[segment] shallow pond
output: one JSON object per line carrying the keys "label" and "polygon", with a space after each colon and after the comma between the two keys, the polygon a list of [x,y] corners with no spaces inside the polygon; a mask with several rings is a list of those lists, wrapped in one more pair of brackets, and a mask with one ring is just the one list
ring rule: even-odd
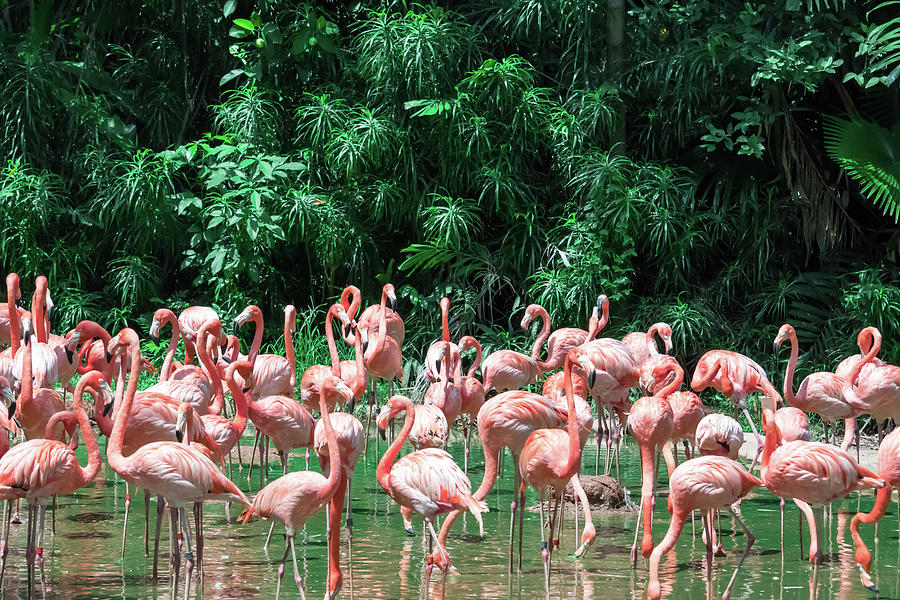
{"label": "shallow pond", "polygon": [[[539,546],[538,513],[526,512],[523,572],[508,575],[509,506],[513,482],[508,453],[504,476],[486,500],[491,511],[484,516],[485,538],[479,539],[477,525],[470,515],[457,521],[447,547],[460,574],[449,576],[443,585],[437,572],[426,591],[423,581],[424,555],[421,536],[407,537],[398,510],[375,481],[376,457],[372,446],[367,460],[360,460],[353,482],[354,538],[352,544],[352,577],[346,534],[343,540],[344,598],[375,599],[416,598],[536,598],[544,596],[544,578]],[[120,558],[125,485],[105,466],[95,483],[61,500],[56,515],[56,533],[51,535],[49,512],[45,540],[46,598],[166,598],[170,596],[165,526],[160,555],[161,580],[156,586],[150,581],[151,559],[144,554],[142,493],[134,496],[124,561]],[[814,585],[812,567],[802,558],[797,533],[798,510],[789,502],[786,514],[787,534],[782,554],[778,500],[762,488],[743,502],[742,512],[757,541],[735,582],[732,598],[870,598],[876,596],[860,585],[849,532],[849,519],[860,505],[867,511],[873,503],[872,493],[856,494],[833,507],[828,525],[830,534],[823,545],[825,559]],[[571,511],[567,514],[561,549],[554,557],[550,594],[554,598],[616,599],[644,596],[648,567],[642,558],[634,571],[629,564],[629,549],[634,536],[635,513],[594,511],[597,542],[582,560],[568,557],[577,544]],[[204,598],[274,598],[278,563],[285,548],[279,524],[268,551],[262,549],[269,523],[258,521],[244,525],[226,522],[222,503],[211,503],[204,506],[206,536]],[[674,552],[662,560],[661,573],[664,594],[674,598],[706,598],[705,548],[701,540],[692,541],[690,524],[685,529]],[[326,587],[325,513],[318,513],[297,536],[297,552],[308,598],[322,598]],[[884,599],[900,596],[897,514],[892,508],[879,526],[880,542],[873,547],[875,579]],[[14,524],[5,580],[0,598],[26,598],[25,526]],[[712,585],[715,598],[720,596],[746,542],[742,533],[735,534],[731,518],[723,515],[721,523],[727,557],[715,559]],[[622,476],[634,499],[639,497],[640,473],[636,448],[630,442],[622,448]],[[477,444],[471,455],[469,474],[476,488],[482,477],[482,455]],[[654,537],[659,542],[669,523],[664,501],[657,503]],[[251,495],[260,487],[256,472],[248,485],[246,466],[239,474],[235,463],[235,481]],[[288,563],[281,597],[298,597]],[[593,472],[595,446],[590,442],[584,453],[584,472]],[[453,441],[450,450],[462,465],[462,439]],[[305,468],[301,451],[293,454],[290,469]],[[873,540],[873,527],[865,526],[862,533],[867,541]],[[281,472],[277,460],[269,466],[272,478]],[[250,430],[242,441],[245,446],[253,442]],[[529,504],[535,504],[534,491],[529,491]],[[151,503],[151,517],[155,519],[155,503]],[[809,536],[804,527],[804,551]],[[240,512],[232,507],[232,518]]]}

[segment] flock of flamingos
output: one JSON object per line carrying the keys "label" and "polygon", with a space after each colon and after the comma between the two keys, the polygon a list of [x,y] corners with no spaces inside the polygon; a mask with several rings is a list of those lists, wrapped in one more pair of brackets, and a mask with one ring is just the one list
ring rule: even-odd
{"label": "flock of flamingos", "polygon": [[[0,422],[9,434],[0,436],[0,500],[5,500],[0,585],[5,570],[11,523],[18,523],[18,500],[28,504],[27,555],[29,594],[34,592],[37,566],[44,582],[42,545],[46,509],[56,495],[71,493],[95,479],[101,466],[101,452],[87,410],[107,440],[105,459],[127,486],[160,496],[154,543],[158,545],[165,508],[169,509],[169,554],[175,594],[183,558],[187,599],[194,569],[203,576],[202,502],[216,500],[242,505],[241,522],[259,518],[275,522],[284,524],[287,543],[278,572],[278,594],[289,554],[300,595],[304,595],[293,539],[308,517],[328,506],[328,599],[341,590],[340,539],[342,520],[353,535],[349,506],[351,478],[371,428],[353,416],[353,405],[369,390],[370,415],[383,438],[393,418],[405,412],[403,425],[377,463],[377,481],[402,508],[405,529],[411,534],[413,512],[423,518],[429,545],[425,571],[453,569],[445,543],[455,518],[469,510],[480,524],[486,497],[495,483],[504,446],[513,453],[516,485],[511,505],[509,568],[514,568],[513,536],[519,515],[519,568],[525,489],[533,485],[541,502],[541,551],[548,594],[552,554],[559,545],[559,498],[572,481],[586,522],[576,556],[583,556],[595,539],[588,502],[579,481],[582,448],[595,431],[598,448],[606,447],[605,472],[618,465],[619,433],[625,425],[640,447],[642,470],[641,508],[631,556],[649,558],[648,598],[660,598],[659,561],[672,548],[694,510],[700,511],[708,562],[721,548],[714,524],[714,511],[727,510],[744,529],[747,545],[722,596],[726,598],[754,541],[740,514],[739,500],[758,485],[795,502],[805,514],[810,532],[809,560],[818,566],[821,556],[814,509],[863,488],[878,488],[873,511],[853,516],[851,528],[863,584],[872,589],[871,556],[859,534],[859,524],[876,522],[888,509],[892,487],[900,483],[900,429],[879,440],[878,474],[863,468],[847,453],[859,415],[900,419],[900,368],[877,359],[882,335],[871,326],[858,333],[860,354],[846,358],[834,372],[811,373],[794,393],[793,377],[798,355],[797,335],[791,325],[782,325],[774,345],[790,340],[791,352],[784,383],[784,401],[758,363],[736,352],[712,349],[700,358],[689,387],[698,392],[710,386],[729,397],[752,425],[758,449],[749,470],[736,460],[745,434],[732,417],[707,411],[694,391],[680,391],[685,373],[675,359],[658,351],[657,336],[670,352],[672,329],[663,322],[619,340],[597,337],[608,320],[608,300],[600,295],[587,329],[551,329],[548,313],[538,305],[528,306],[521,325],[543,320],[530,355],[502,349],[481,360],[481,346],[471,335],[451,343],[447,323],[449,300],[442,299],[443,333],[426,352],[425,376],[432,382],[421,404],[393,394],[376,416],[378,379],[389,382],[402,375],[403,321],[396,311],[393,285],[384,285],[380,303],[361,311],[361,292],[351,285],[327,312],[325,328],[332,364],[311,366],[301,375],[299,403],[295,398],[294,306],[285,307],[285,355],[260,354],[264,316],[252,305],[234,319],[235,328],[254,322],[254,339],[246,357],[212,308],[193,306],[177,316],[165,308],[156,311],[149,335],[156,339],[164,326],[171,326],[171,341],[156,385],[138,391],[140,372],[156,369],[141,356],[139,335],[128,327],[112,335],[95,322],[83,321],[63,337],[50,333],[51,300],[46,277],[37,277],[29,312],[16,305],[22,294],[17,274],[7,276],[7,304],[0,312],[0,342],[10,346],[0,354],[0,385],[4,399]],[[281,459],[283,473],[250,500],[225,473],[249,419],[254,424],[261,459],[271,441]],[[652,537],[657,452],[668,466],[670,527],[660,543]],[[847,420],[842,445],[811,441],[806,413],[817,413],[825,423]],[[468,431],[476,423],[486,465],[481,485],[473,492],[468,476]],[[458,418],[466,439],[464,469],[443,449]],[[763,442],[747,409],[747,397],[761,393]],[[306,448],[307,470],[287,473],[288,456],[293,448]],[[334,324],[342,341],[354,348],[355,360],[339,361]],[[79,426],[89,459],[86,468],[79,464],[74,451]],[[475,348],[475,363],[464,375],[460,353]],[[323,474],[308,470],[309,448],[315,449]],[[184,342],[185,364],[173,360],[180,339]],[[546,375],[541,394],[523,390]],[[632,403],[628,391],[640,388],[644,396]],[[688,459],[676,464],[679,440]],[[407,439],[415,450],[397,458]],[[433,526],[437,516],[447,513],[438,533]],[[193,530],[184,507],[193,507]],[[233,399],[233,409],[225,402],[225,387]],[[759,458],[759,477],[752,474]]]}

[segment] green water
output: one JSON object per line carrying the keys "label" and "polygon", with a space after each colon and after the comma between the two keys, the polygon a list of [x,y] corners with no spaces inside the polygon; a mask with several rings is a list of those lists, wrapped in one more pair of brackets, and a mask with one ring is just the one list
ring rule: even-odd
{"label": "green water", "polygon": [[[438,572],[427,591],[423,584],[424,556],[421,536],[407,537],[398,510],[375,481],[375,448],[369,447],[369,458],[358,465],[353,483],[354,532],[351,577],[346,535],[343,541],[344,598],[375,599],[414,598],[505,598],[530,599],[544,596],[537,513],[526,513],[523,572],[510,576],[507,572],[507,547],[512,476],[508,454],[504,476],[487,500],[490,510],[484,517],[485,539],[478,538],[477,525],[471,515],[457,521],[447,547],[460,574],[449,576],[443,586]],[[55,535],[51,534],[48,514],[45,542],[46,598],[167,598],[171,594],[166,555],[160,555],[161,580],[156,586],[150,581],[151,559],[144,555],[142,493],[134,496],[124,562],[120,557],[125,487],[107,466],[93,484],[59,501]],[[742,504],[742,512],[757,541],[738,577],[732,598],[808,598],[870,598],[876,596],[859,584],[849,532],[849,519],[860,505],[867,511],[873,503],[871,491],[834,505],[823,550],[826,557],[813,587],[811,565],[800,557],[797,529],[797,509],[789,502],[785,519],[789,526],[782,554],[777,499],[761,489]],[[576,548],[574,523],[569,512],[560,549],[554,560],[550,593],[553,598],[609,599],[643,597],[648,569],[643,558],[633,571],[628,559],[635,523],[635,514],[594,511],[594,521],[598,534],[595,545],[581,561],[566,556]],[[278,563],[285,548],[279,524],[268,552],[262,549],[269,523],[258,521],[243,526],[226,522],[222,503],[211,503],[205,506],[205,598],[274,598]],[[689,524],[675,549],[661,564],[662,592],[672,598],[706,598],[705,548],[698,536],[692,543]],[[308,598],[323,598],[326,584],[325,513],[319,513],[297,537],[298,558]],[[892,509],[879,525],[880,543],[873,548],[874,576],[884,598],[900,595],[900,577],[896,513]],[[10,539],[11,547],[1,598],[25,598],[24,525],[14,525]],[[726,557],[715,559],[713,578],[714,597],[720,597],[746,539],[734,533],[730,517],[721,518]],[[635,447],[627,443],[622,452],[622,476],[634,499],[638,497],[640,475]],[[475,488],[481,480],[483,460],[479,446],[472,450],[469,473]],[[656,503],[655,540],[660,540],[669,522],[664,501]],[[234,478],[250,495],[260,487],[256,473],[248,487],[246,469]],[[299,597],[288,566],[281,597]],[[595,448],[591,442],[585,450],[584,472],[593,472]],[[454,440],[450,450],[462,465],[463,442]],[[301,451],[292,456],[291,469],[305,468]],[[872,541],[873,527],[863,528],[865,540]],[[280,472],[280,466],[271,465],[272,478]],[[165,525],[161,547],[167,549]],[[534,504],[534,494],[529,491],[529,504]],[[155,520],[155,503],[151,504],[151,515]],[[804,551],[808,543],[804,527]]]}

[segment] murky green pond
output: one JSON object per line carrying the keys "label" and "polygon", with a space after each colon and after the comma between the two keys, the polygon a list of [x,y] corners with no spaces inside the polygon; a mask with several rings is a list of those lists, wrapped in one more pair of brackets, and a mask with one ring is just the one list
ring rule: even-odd
{"label": "murky green pond", "polygon": [[[402,528],[400,512],[375,481],[375,450],[370,446],[368,459],[358,465],[353,483],[354,537],[351,557],[343,536],[344,598],[375,599],[416,598],[534,598],[543,597],[543,572],[539,547],[538,514],[526,513],[523,572],[510,576],[507,572],[507,547],[512,476],[508,454],[504,476],[487,500],[491,512],[484,516],[486,537],[481,539],[472,516],[458,520],[447,545],[460,574],[448,577],[444,585],[433,575],[430,590],[423,586],[424,555],[421,536],[408,537]],[[167,556],[160,556],[161,580],[156,586],[150,581],[151,559],[144,554],[142,493],[136,495],[132,507],[124,562],[120,557],[125,485],[106,467],[94,484],[59,502],[56,535],[45,535],[47,598],[167,598],[170,594]],[[811,565],[800,557],[797,529],[797,509],[789,502],[785,520],[789,526],[782,554],[777,500],[763,489],[744,501],[742,511],[757,541],[735,584],[732,598],[843,598],[870,598],[875,596],[860,585],[853,559],[848,520],[860,505],[867,510],[873,503],[871,491],[861,498],[856,494],[833,508],[824,560],[814,586]],[[593,517],[598,534],[595,545],[581,561],[566,556],[576,548],[574,523],[569,512],[559,554],[551,576],[551,598],[612,599],[644,596],[648,570],[643,558],[633,571],[628,560],[636,514],[600,512]],[[206,548],[204,598],[274,598],[278,563],[285,548],[279,524],[268,553],[262,548],[269,523],[257,521],[243,526],[226,522],[223,503],[205,506]],[[661,575],[664,595],[674,598],[706,598],[708,594],[704,573],[705,548],[698,535],[692,543],[690,525],[685,530],[674,552],[662,560]],[[325,513],[318,514],[297,537],[297,551],[309,598],[323,598],[326,585]],[[900,577],[896,512],[892,509],[879,526],[880,542],[874,548],[874,576],[884,598],[900,597]],[[14,525],[10,539],[11,549],[1,598],[26,598],[25,525]],[[715,559],[712,596],[720,597],[745,541],[743,535],[735,535],[730,517],[721,519],[727,557]],[[636,448],[627,444],[622,450],[623,481],[637,498],[640,480]],[[658,502],[654,530],[657,542],[669,524],[664,502]],[[480,447],[472,450],[469,474],[476,488],[482,475]],[[260,487],[256,473],[248,485],[246,468],[234,478],[251,495]],[[298,597],[288,565],[281,597]],[[595,446],[585,448],[585,472],[593,472]],[[455,439],[450,450],[462,465],[463,441]],[[302,452],[294,453],[291,469],[304,468]],[[873,540],[873,528],[863,528],[864,539]],[[281,472],[276,460],[271,466],[272,478]],[[243,444],[250,445],[253,434],[248,431]]]}

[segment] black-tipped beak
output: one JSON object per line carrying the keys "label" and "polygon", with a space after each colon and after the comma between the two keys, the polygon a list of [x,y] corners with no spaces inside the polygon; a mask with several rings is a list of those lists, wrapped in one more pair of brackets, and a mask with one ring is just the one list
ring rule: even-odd
{"label": "black-tipped beak", "polygon": [[157,335],[149,334],[149,336],[148,336],[153,342],[153,343],[158,345],[159,343],[159,336]]}
{"label": "black-tipped beak", "polygon": [[603,303],[602,301],[602,297],[598,297],[596,304],[597,309],[602,312],[602,307]]}
{"label": "black-tipped beak", "polygon": [[386,431],[383,427],[378,427],[378,433],[382,440],[386,440]]}
{"label": "black-tipped beak", "polygon": [[440,372],[440,366],[441,362],[442,361],[438,360],[435,363],[435,369],[434,374],[435,372],[435,377],[436,379]]}
{"label": "black-tipped beak", "polygon": [[589,372],[588,375],[588,379],[589,389],[593,389],[596,382],[596,370],[592,368]]}
{"label": "black-tipped beak", "polygon": [[773,342],[773,352],[777,353],[779,349],[779,344],[776,340],[776,342]]}
{"label": "black-tipped beak", "polygon": [[406,529],[408,536],[412,537],[416,535],[414,529],[411,527],[410,527]]}
{"label": "black-tipped beak", "polygon": [[108,402],[104,407],[103,412],[103,416],[108,417],[113,412],[114,404],[113,402]]}
{"label": "black-tipped beak", "polygon": [[11,415],[10,416],[14,415],[16,410],[16,406],[17,406],[15,401],[14,401],[12,402],[11,402],[8,408],[8,415]]}
{"label": "black-tipped beak", "polygon": [[368,345],[368,340],[366,339],[362,344],[362,351],[364,355],[367,351]]}
{"label": "black-tipped beak", "polygon": [[240,326],[238,322],[236,320],[233,324],[233,334],[236,335],[239,333]]}
{"label": "black-tipped beak", "polygon": [[55,306],[50,306],[50,307],[46,309],[46,312],[47,320],[52,323],[53,319],[53,315],[55,314]]}
{"label": "black-tipped beak", "polygon": [[177,442],[180,443],[183,441],[183,434],[180,430],[176,430],[175,434]]}
{"label": "black-tipped beak", "polygon": [[30,329],[25,329],[24,334],[24,342],[27,346],[30,342],[31,333]]}
{"label": "black-tipped beak", "polygon": [[246,394],[247,392],[248,394],[252,387],[252,385],[248,385],[242,389],[242,392]]}
{"label": "black-tipped beak", "polygon": [[351,414],[353,413],[355,407],[356,401],[356,400],[355,396],[350,398],[347,404],[347,412]]}
{"label": "black-tipped beak", "polygon": [[233,362],[231,358],[224,354],[222,354],[221,356],[220,354],[220,359],[224,361],[226,364],[230,364]]}
{"label": "black-tipped beak", "polygon": [[66,357],[69,363],[73,363],[74,357],[74,352],[66,346]]}
{"label": "black-tipped beak", "polygon": [[392,311],[396,311],[396,299],[394,298],[390,298],[390,307]]}

